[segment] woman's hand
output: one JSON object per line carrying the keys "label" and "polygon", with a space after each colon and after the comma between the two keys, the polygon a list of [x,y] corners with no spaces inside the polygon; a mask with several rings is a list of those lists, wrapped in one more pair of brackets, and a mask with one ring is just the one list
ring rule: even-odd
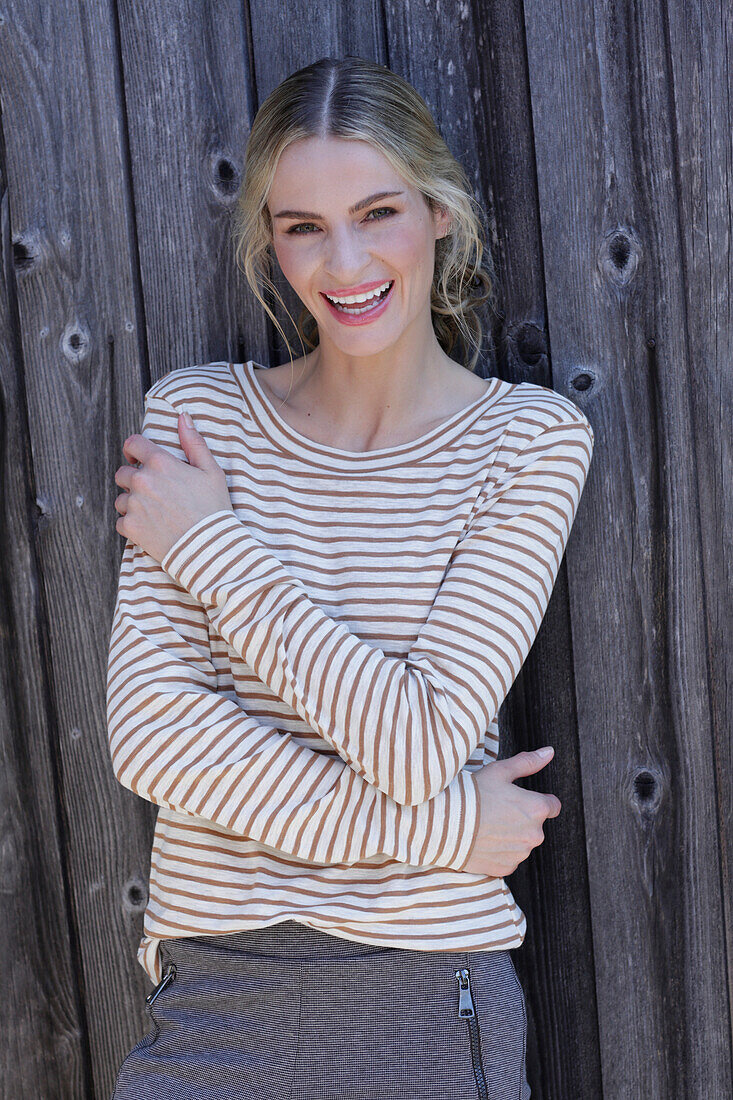
{"label": "woman's hand", "polygon": [[188,463],[176,458],[165,449],[139,434],[132,435],[124,443],[122,451],[130,464],[116,470],[115,483],[125,490],[113,504],[122,517],[116,523],[116,532],[138,545],[159,563],[178,539],[195,523],[214,512],[232,508],[225,474],[212,455],[204,439],[186,419],[189,414],[180,414],[178,420],[179,438]]}
{"label": "woman's hand", "polygon": [[558,816],[562,807],[558,798],[551,794],[544,794],[513,786],[513,780],[536,773],[548,764],[555,754],[553,749],[549,756],[543,757],[536,751],[522,752],[506,759],[493,761],[470,773],[475,782],[479,804],[479,830],[468,860],[460,870],[476,874],[503,877],[515,871],[518,865],[528,857],[532,849],[544,842],[543,824],[545,819]]}

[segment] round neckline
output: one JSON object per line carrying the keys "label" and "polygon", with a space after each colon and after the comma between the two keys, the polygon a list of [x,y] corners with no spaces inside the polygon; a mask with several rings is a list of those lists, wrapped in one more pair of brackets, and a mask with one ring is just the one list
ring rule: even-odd
{"label": "round neckline", "polygon": [[468,424],[478,418],[495,400],[505,385],[500,378],[491,377],[484,393],[428,431],[413,439],[398,445],[365,451],[351,451],[321,443],[299,432],[280,416],[256,377],[256,371],[270,369],[252,359],[240,364],[229,364],[231,370],[238,367],[243,369],[235,373],[251,415],[262,434],[286,453],[328,469],[371,469],[410,464],[430,456],[450,445],[456,438],[462,435]]}

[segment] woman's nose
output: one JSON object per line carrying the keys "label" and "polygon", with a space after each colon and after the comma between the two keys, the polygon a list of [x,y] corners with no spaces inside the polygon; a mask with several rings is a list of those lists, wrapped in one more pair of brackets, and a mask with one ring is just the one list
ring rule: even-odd
{"label": "woman's nose", "polygon": [[368,267],[370,256],[353,232],[338,230],[330,234],[326,247],[325,265],[327,273],[335,282],[337,286],[348,286],[357,284],[361,276]]}

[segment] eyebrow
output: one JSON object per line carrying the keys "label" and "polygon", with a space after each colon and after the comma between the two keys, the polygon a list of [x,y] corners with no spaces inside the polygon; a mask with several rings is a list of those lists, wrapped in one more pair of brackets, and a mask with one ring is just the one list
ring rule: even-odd
{"label": "eyebrow", "polygon": [[[396,196],[404,194],[404,191],[382,191],[373,194],[361,200],[348,209],[350,214],[354,214],[378,200],[384,198]],[[323,220],[323,216],[319,214],[311,212],[292,210],[283,210],[273,215],[273,218],[295,218],[313,220]]]}

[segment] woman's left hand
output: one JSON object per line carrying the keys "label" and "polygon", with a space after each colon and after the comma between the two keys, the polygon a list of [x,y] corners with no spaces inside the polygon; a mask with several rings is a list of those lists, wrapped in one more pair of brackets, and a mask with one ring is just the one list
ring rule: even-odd
{"label": "woman's left hand", "polygon": [[113,504],[122,517],[115,524],[118,533],[129,539],[160,563],[177,540],[196,522],[217,511],[228,509],[233,511],[225,474],[212,455],[204,439],[193,426],[188,427],[182,413],[178,419],[179,438],[188,463],[179,459],[141,434],[131,435],[123,444],[123,453],[131,465],[122,466],[115,473],[115,483],[125,490]]}

